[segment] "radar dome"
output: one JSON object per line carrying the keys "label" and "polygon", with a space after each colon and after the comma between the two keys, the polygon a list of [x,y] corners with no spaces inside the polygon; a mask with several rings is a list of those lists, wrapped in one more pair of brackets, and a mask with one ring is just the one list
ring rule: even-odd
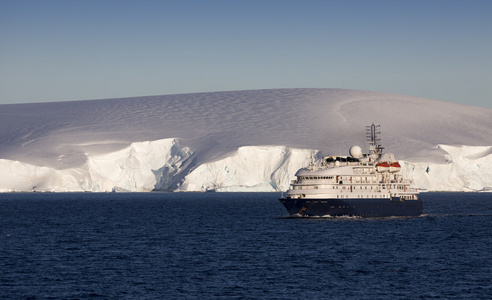
{"label": "radar dome", "polygon": [[357,146],[353,146],[349,149],[349,153],[351,157],[356,158],[361,158],[362,156],[362,151],[361,147]]}

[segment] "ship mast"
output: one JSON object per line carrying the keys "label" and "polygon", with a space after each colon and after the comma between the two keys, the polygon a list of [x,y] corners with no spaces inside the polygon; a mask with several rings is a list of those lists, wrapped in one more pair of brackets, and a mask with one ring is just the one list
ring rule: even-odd
{"label": "ship mast", "polygon": [[378,158],[384,148],[379,144],[381,140],[378,135],[382,133],[379,130],[380,126],[381,125],[377,125],[373,124],[369,126],[366,126],[366,139],[369,145],[369,156],[374,159]]}

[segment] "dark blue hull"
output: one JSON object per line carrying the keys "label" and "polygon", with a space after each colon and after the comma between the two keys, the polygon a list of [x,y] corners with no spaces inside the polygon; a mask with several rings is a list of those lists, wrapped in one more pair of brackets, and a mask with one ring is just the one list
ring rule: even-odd
{"label": "dark blue hull", "polygon": [[290,215],[313,216],[347,216],[370,217],[412,216],[418,216],[423,214],[423,203],[421,199],[415,200],[409,200],[403,201],[398,198],[386,199],[377,198],[369,199],[356,198],[340,199],[306,199],[279,199],[286,208]]}

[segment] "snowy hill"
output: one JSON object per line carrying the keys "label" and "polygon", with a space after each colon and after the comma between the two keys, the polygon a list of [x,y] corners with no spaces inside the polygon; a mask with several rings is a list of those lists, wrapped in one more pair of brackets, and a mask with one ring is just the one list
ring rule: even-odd
{"label": "snowy hill", "polygon": [[0,191],[100,191],[121,190],[136,191],[169,190],[266,191],[285,190],[297,169],[307,165],[310,155],[346,154],[350,146],[359,145],[365,148],[365,126],[373,123],[381,125],[383,145],[405,165],[404,171],[413,178],[416,186],[427,190],[479,190],[492,188],[492,110],[413,97],[375,92],[338,89],[279,89],[172,95],[84,101],[9,105],[0,105]]}

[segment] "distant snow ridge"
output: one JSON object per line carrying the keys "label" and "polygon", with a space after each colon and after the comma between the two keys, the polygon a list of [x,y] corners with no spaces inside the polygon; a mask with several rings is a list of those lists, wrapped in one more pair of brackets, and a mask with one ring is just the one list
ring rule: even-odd
{"label": "distant snow ridge", "polygon": [[417,188],[434,191],[492,191],[492,110],[413,97],[376,92],[339,89],[278,89],[268,90],[205,93],[84,101],[11,105],[0,105],[0,192],[21,191],[87,191],[98,192],[121,191],[144,192],[155,191],[285,191],[298,169],[309,165],[312,155],[318,164],[324,155],[346,155],[352,145],[365,146],[365,126],[374,123],[381,125],[383,145],[399,159],[403,172],[413,180]]}

